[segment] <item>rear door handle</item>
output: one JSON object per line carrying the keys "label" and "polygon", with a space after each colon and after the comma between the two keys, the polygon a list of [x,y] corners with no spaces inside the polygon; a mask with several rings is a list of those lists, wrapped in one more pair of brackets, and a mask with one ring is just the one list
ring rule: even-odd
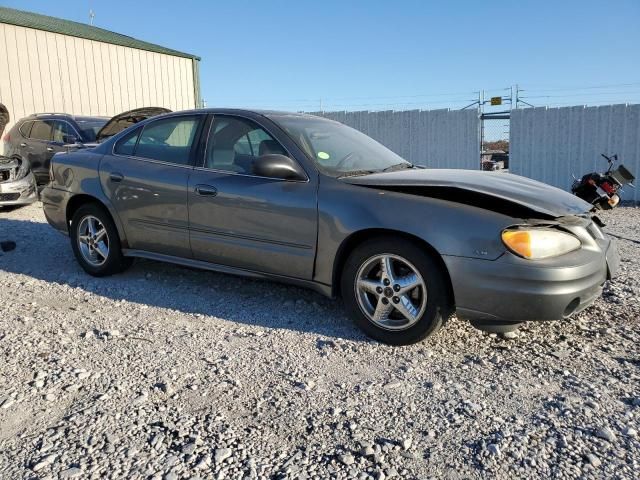
{"label": "rear door handle", "polygon": [[123,180],[124,179],[124,175],[114,172],[109,175],[110,180],[114,182],[119,182]]}
{"label": "rear door handle", "polygon": [[201,185],[196,185],[195,189],[196,193],[202,196],[210,196],[212,197],[217,195],[217,189],[214,187],[209,185],[205,185],[199,184]]}

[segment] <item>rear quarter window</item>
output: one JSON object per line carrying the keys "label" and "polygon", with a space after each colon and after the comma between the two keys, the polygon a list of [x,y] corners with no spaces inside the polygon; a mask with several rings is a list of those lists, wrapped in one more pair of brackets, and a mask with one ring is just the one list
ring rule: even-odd
{"label": "rear quarter window", "polygon": [[114,153],[119,155],[132,156],[134,153],[136,144],[140,133],[143,128],[138,128],[120,138],[116,143],[114,147]]}
{"label": "rear quarter window", "polygon": [[32,128],[34,122],[32,121],[24,122],[24,123],[18,127],[18,130],[23,137],[28,138],[30,137],[31,128]]}

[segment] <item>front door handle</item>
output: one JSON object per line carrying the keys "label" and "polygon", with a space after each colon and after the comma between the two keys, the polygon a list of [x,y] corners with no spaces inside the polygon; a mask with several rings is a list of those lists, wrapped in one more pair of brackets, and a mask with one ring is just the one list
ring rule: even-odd
{"label": "front door handle", "polygon": [[124,179],[124,175],[123,175],[120,173],[114,172],[109,175],[110,180],[114,182],[120,182]]}
{"label": "front door handle", "polygon": [[199,184],[201,185],[196,185],[195,189],[196,193],[202,196],[212,196],[212,197],[217,195],[217,189],[214,187],[209,185],[205,185]]}
{"label": "front door handle", "polygon": [[55,150],[51,147],[46,147],[46,149],[48,152],[52,152]]}
{"label": "front door handle", "polygon": [[19,146],[23,148],[27,146],[27,144],[23,142],[22,144],[21,142]]}

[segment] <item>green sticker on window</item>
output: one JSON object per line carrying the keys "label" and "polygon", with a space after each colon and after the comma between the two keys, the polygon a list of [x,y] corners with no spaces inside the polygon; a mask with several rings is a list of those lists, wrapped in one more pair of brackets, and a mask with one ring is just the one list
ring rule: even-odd
{"label": "green sticker on window", "polygon": [[330,157],[330,155],[328,153],[321,151],[317,153],[317,157],[320,159],[324,160],[328,160]]}

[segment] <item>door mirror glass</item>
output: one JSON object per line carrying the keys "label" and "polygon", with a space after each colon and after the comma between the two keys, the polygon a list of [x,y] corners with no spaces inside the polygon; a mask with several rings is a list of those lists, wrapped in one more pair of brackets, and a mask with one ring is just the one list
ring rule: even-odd
{"label": "door mirror glass", "polygon": [[297,163],[287,156],[280,154],[266,154],[258,157],[253,164],[252,173],[258,176],[288,180],[305,180],[306,176]]}

